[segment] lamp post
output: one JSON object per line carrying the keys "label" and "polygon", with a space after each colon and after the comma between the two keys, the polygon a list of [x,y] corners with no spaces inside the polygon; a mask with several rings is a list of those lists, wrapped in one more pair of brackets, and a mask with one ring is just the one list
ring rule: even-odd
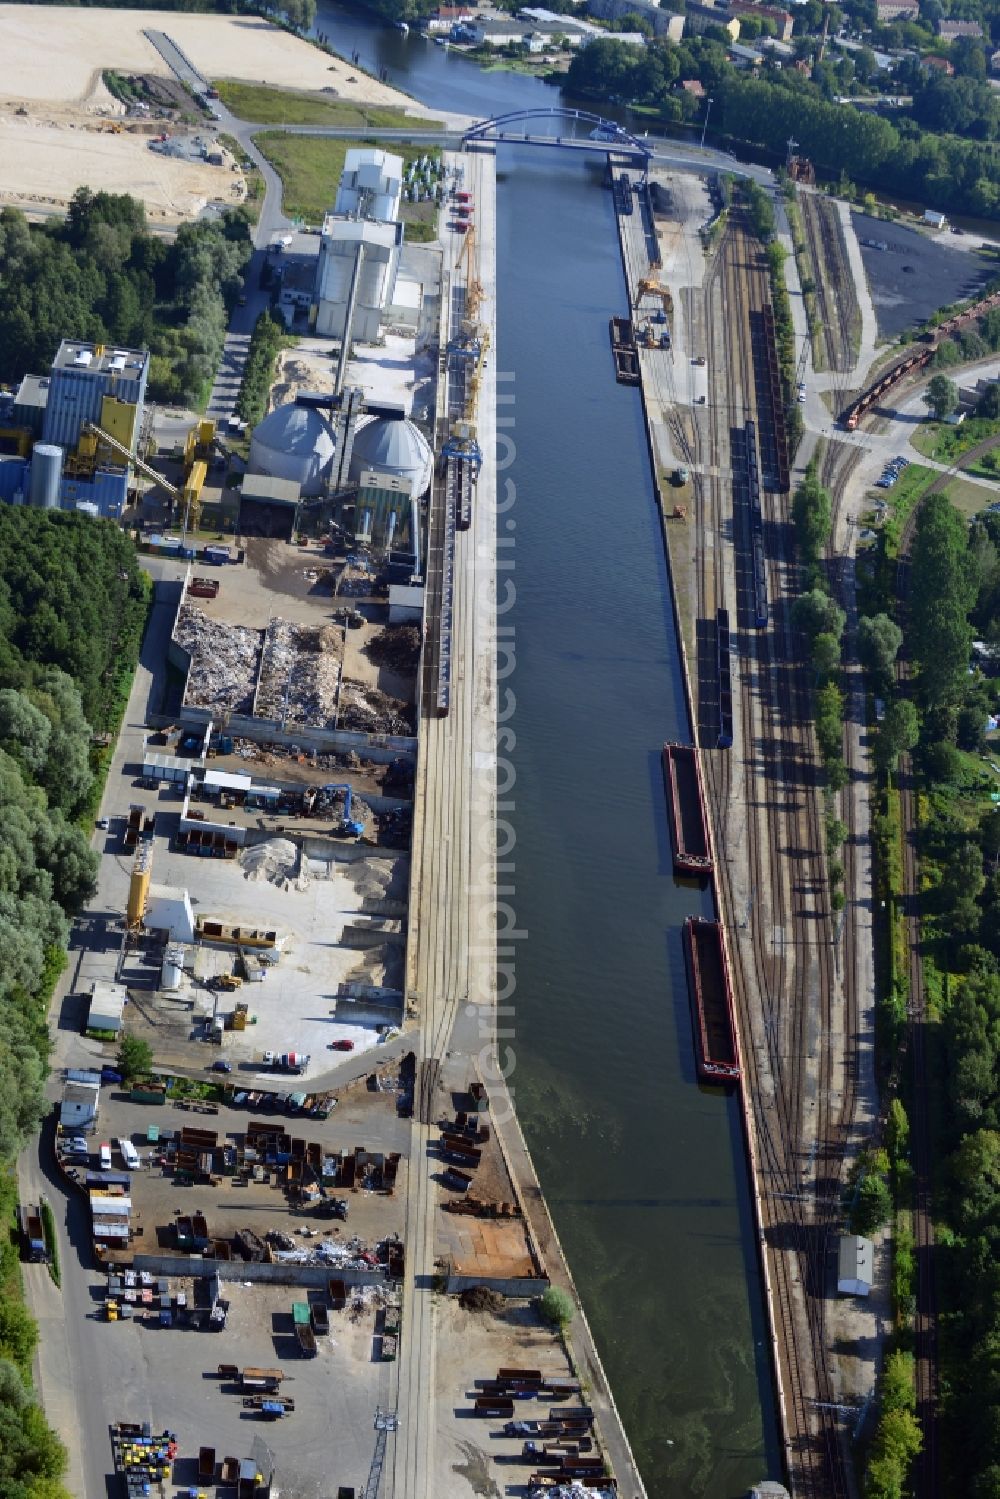
{"label": "lamp post", "polygon": [[706,109],[701,136],[700,149],[704,148],[705,139],[710,110],[714,101],[710,96],[706,101]]}

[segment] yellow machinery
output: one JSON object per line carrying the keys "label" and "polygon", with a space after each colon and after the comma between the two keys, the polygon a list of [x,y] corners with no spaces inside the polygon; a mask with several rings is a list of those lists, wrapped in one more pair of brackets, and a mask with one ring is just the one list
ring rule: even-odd
{"label": "yellow machinery", "polygon": [[0,451],[3,451],[3,444],[10,444],[16,451],[18,457],[27,458],[30,454],[33,442],[33,435],[30,428],[16,427],[0,428]]}
{"label": "yellow machinery", "polygon": [[207,466],[205,460],[199,459],[193,463],[186,479],[182,493],[182,498],[187,529],[197,530],[200,519],[202,489],[207,476]]}
{"label": "yellow machinery", "polygon": [[470,224],[455,264],[455,270],[461,270],[464,264],[466,279],[466,317],[475,323],[484,293],[482,285],[476,275],[476,233],[474,224]]}
{"label": "yellow machinery", "polygon": [[479,345],[479,351],[475,366],[468,383],[466,404],[464,413],[466,422],[472,423],[475,419],[478,401],[481,375],[486,355],[490,342],[488,329],[480,327],[475,330]]}
{"label": "yellow machinery", "polygon": [[185,441],[184,454],[185,469],[190,468],[196,458],[210,458],[216,434],[216,423],[209,419],[203,419],[190,428]]}
{"label": "yellow machinery", "polygon": [[153,847],[151,843],[143,843],[137,847],[131,872],[127,906],[127,925],[131,931],[140,926],[146,910],[152,869],[152,859]]}
{"label": "yellow machinery", "polygon": [[633,308],[637,309],[644,295],[658,297],[661,301],[664,313],[668,316],[672,315],[673,308],[672,295],[669,289],[656,280],[646,278],[639,281]]}

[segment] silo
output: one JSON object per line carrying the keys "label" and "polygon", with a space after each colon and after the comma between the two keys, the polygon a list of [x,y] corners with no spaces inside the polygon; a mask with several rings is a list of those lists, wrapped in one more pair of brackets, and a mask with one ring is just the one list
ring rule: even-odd
{"label": "silo", "polygon": [[58,445],[39,443],[33,447],[30,471],[29,504],[34,508],[58,509],[60,505],[60,491],[63,457],[63,451]]}

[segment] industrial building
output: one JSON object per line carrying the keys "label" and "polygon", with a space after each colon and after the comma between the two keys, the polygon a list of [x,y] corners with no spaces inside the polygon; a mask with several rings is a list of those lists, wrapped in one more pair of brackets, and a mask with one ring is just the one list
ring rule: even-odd
{"label": "industrial building", "polygon": [[393,300],[403,238],[402,223],[338,217],[328,213],[323,224],[318,263],[315,295],[317,307],[315,331],[318,335],[344,338],[352,292],[354,303],[350,326],[350,337],[361,342],[374,342],[378,337],[383,317]]}
{"label": "industrial building", "polygon": [[66,1076],[59,1108],[59,1122],[62,1129],[68,1133],[80,1134],[92,1129],[98,1117],[100,1100],[100,1075],[98,1071],[71,1069]]}
{"label": "industrial building", "polygon": [[369,148],[355,148],[347,151],[333,211],[335,215],[365,219],[388,223],[398,220],[403,178],[403,161],[401,157],[382,150]]}
{"label": "industrial building", "polygon": [[838,1249],[838,1265],[837,1288],[839,1294],[867,1297],[872,1289],[873,1281],[874,1246],[872,1240],[858,1235],[845,1235],[840,1238]]}
{"label": "industrial building", "polygon": [[134,460],[143,417],[149,364],[148,351],[114,348],[73,340],[62,340],[48,376],[26,375],[14,396],[4,399],[0,413],[0,500],[47,509],[77,510],[118,519],[127,501],[130,469]]}
{"label": "industrial building", "polygon": [[126,985],[104,980],[94,980],[88,1016],[88,1029],[104,1031],[118,1035],[123,1027],[124,1010],[128,1000]]}

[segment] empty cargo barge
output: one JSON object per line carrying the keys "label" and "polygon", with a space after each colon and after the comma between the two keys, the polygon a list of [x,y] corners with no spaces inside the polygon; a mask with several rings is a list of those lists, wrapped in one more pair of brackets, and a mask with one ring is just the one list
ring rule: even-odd
{"label": "empty cargo barge", "polygon": [[637,385],[641,382],[638,355],[632,321],[626,318],[612,317],[609,321],[609,327],[617,381],[624,384]]}
{"label": "empty cargo barge", "polygon": [[705,816],[703,790],[697,753],[693,746],[668,742],[663,745],[663,767],[673,834],[675,871],[697,875],[706,875],[712,873],[712,862]]}
{"label": "empty cargo barge", "polygon": [[740,1080],[740,1071],[736,1042],[731,988],[721,924],[703,918],[689,917],[686,923],[690,966],[691,1000],[699,1075],[705,1082],[730,1083]]}

